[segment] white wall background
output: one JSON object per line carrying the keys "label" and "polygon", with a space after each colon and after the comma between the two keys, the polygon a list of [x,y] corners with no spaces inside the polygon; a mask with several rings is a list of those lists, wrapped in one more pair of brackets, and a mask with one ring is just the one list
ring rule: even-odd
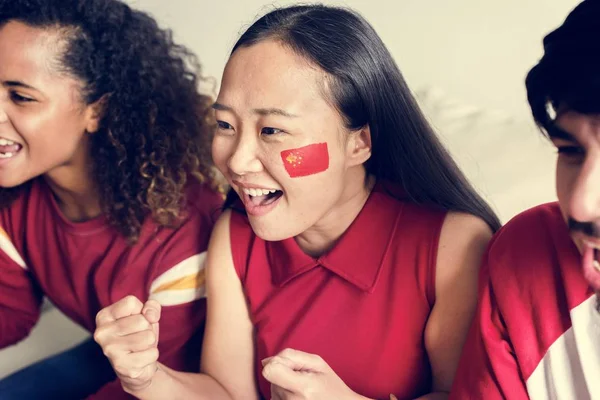
{"label": "white wall background", "polygon": [[[533,127],[526,100],[524,81],[527,72],[542,55],[542,37],[561,23],[579,0],[344,0],[326,0],[326,4],[350,6],[361,12],[374,26],[390,50],[413,91],[421,93],[424,108],[445,142],[473,183],[491,203],[504,221],[522,210],[543,202],[554,200],[553,170],[554,156],[550,148]],[[230,50],[242,30],[274,6],[293,4],[297,1],[235,0],[209,1],[187,0],[127,0],[134,6],[152,13],[165,26],[173,29],[176,39],[191,48],[200,58],[206,75],[215,77],[218,84]]]}
{"label": "white wall background", "polygon": [[[415,89],[425,86],[434,85],[467,102],[519,114],[526,112],[523,82],[526,72],[542,54],[541,40],[544,34],[560,24],[579,0],[381,0],[329,0],[322,3],[349,6],[361,12],[374,26],[392,53],[409,83]],[[230,50],[242,29],[274,5],[289,5],[298,1],[232,0],[209,1],[195,0],[127,0],[134,6],[152,13],[164,26],[172,28],[177,38],[192,49],[200,56],[207,74],[219,78]]]}
{"label": "white wall background", "polygon": [[[417,92],[425,110],[449,148],[476,186],[490,201],[505,221],[521,210],[554,198],[553,179],[554,154],[530,122],[523,83],[526,73],[542,54],[541,41],[545,34],[560,24],[579,0],[348,0],[344,2],[335,0],[325,3],[350,6],[360,11],[374,26],[396,59],[410,86]],[[218,83],[230,49],[243,28],[273,5],[262,0],[127,0],[134,6],[152,13],[164,26],[172,28],[176,38],[198,54],[207,74],[216,78]],[[0,353],[0,377],[33,361],[72,346],[87,335],[53,309],[44,315],[29,339]],[[279,6],[293,1],[278,1]]]}

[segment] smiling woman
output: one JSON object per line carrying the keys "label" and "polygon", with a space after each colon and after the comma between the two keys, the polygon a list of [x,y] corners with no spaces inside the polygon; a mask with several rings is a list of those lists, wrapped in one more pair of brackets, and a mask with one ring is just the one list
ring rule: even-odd
{"label": "smiling woman", "polygon": [[[103,310],[95,337],[104,349],[120,348],[109,356],[126,390],[142,399],[185,398],[228,399],[330,399],[401,398],[444,399],[448,394],[476,301],[476,281],[480,258],[499,221],[462,175],[422,115],[391,56],[371,26],[358,13],[342,8],[314,5],[279,8],[258,19],[238,40],[226,65],[215,109],[218,126],[211,151],[216,165],[231,185],[227,206],[212,235],[207,260],[208,315],[201,374],[181,374],[157,362],[156,346],[143,344],[140,330],[135,328],[134,310],[121,301]],[[152,323],[163,323],[160,306],[149,300],[143,310]],[[116,322],[108,318],[116,312],[125,316]],[[127,338],[109,332],[136,332]]]}
{"label": "smiling woman", "polygon": [[[154,19],[116,0],[0,0],[0,199],[0,322],[0,347],[6,347],[26,337],[38,318],[41,299],[45,296],[72,319],[90,331],[94,330],[97,311],[131,293],[144,301],[152,297],[168,307],[163,316],[172,321],[171,328],[163,328],[160,343],[165,363],[186,370],[198,370],[198,340],[204,321],[204,261],[208,238],[223,197],[216,190],[208,146],[215,126],[210,109],[212,99],[198,92],[197,84],[203,79],[196,58],[172,41],[170,32],[159,29]],[[97,398],[127,398],[99,347],[90,340],[79,347],[38,364],[0,381],[0,398],[84,398],[98,391]]]}

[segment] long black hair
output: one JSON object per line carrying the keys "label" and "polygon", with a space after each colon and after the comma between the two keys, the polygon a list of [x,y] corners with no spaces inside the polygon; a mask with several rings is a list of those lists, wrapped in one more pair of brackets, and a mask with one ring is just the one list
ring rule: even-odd
{"label": "long black hair", "polygon": [[[490,207],[476,192],[441,143],[419,108],[391,55],[377,34],[367,21],[356,12],[342,8],[319,5],[302,5],[277,9],[261,17],[244,32],[233,48],[232,52],[268,39],[279,41],[324,70],[329,76],[330,98],[344,119],[346,126],[352,131],[369,125],[372,139],[372,156],[365,164],[367,173],[381,180],[401,185],[408,199],[416,203],[431,205],[446,210],[465,212],[483,218],[495,232],[500,226],[500,222]],[[231,192],[225,205],[231,204],[235,197]]]}
{"label": "long black hair", "polygon": [[526,79],[526,85],[530,107],[534,118],[547,136],[554,123],[554,118],[558,109],[562,107],[585,114],[600,114],[600,0],[586,0],[579,4],[569,15],[561,26],[546,36],[543,41],[544,47],[544,54],[538,64],[531,69]]}
{"label": "long black hair", "polygon": [[[152,17],[145,13],[132,9],[121,0],[0,0],[0,27],[13,20],[58,34],[62,47],[52,65],[59,72],[80,80],[83,84],[81,99],[86,105],[104,99],[99,131],[91,135],[91,157],[93,165],[93,174],[103,211],[109,223],[133,243],[137,240],[144,219],[150,215],[159,225],[174,226],[179,222],[185,200],[186,186],[191,177],[210,182],[214,181],[210,148],[210,141],[215,125],[210,107],[213,99],[198,92],[198,85],[203,79],[198,59],[184,47],[173,42],[171,31],[160,28]],[[0,208],[10,205],[24,185],[14,188],[0,188]]]}

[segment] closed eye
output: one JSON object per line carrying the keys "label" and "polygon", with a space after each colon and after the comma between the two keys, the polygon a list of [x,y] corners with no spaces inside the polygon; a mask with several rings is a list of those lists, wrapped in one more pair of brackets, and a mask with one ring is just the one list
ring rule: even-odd
{"label": "closed eye", "polygon": [[10,97],[13,102],[18,103],[22,103],[35,102],[36,100],[32,98],[20,95],[20,94],[14,91],[11,91],[10,93]]}

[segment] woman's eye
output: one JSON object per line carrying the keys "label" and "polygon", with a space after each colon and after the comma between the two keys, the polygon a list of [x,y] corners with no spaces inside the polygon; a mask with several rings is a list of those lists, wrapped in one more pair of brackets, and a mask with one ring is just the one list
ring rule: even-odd
{"label": "woman's eye", "polygon": [[10,92],[10,98],[16,103],[21,103],[34,102],[35,100],[31,98],[24,96],[21,95],[16,92]]}
{"label": "woman's eye", "polygon": [[234,128],[228,123],[223,121],[217,121],[218,129],[223,130],[230,130]]}
{"label": "woman's eye", "polygon": [[279,134],[284,132],[283,130],[276,128],[269,127],[265,127],[261,129],[261,134],[269,136]]}

